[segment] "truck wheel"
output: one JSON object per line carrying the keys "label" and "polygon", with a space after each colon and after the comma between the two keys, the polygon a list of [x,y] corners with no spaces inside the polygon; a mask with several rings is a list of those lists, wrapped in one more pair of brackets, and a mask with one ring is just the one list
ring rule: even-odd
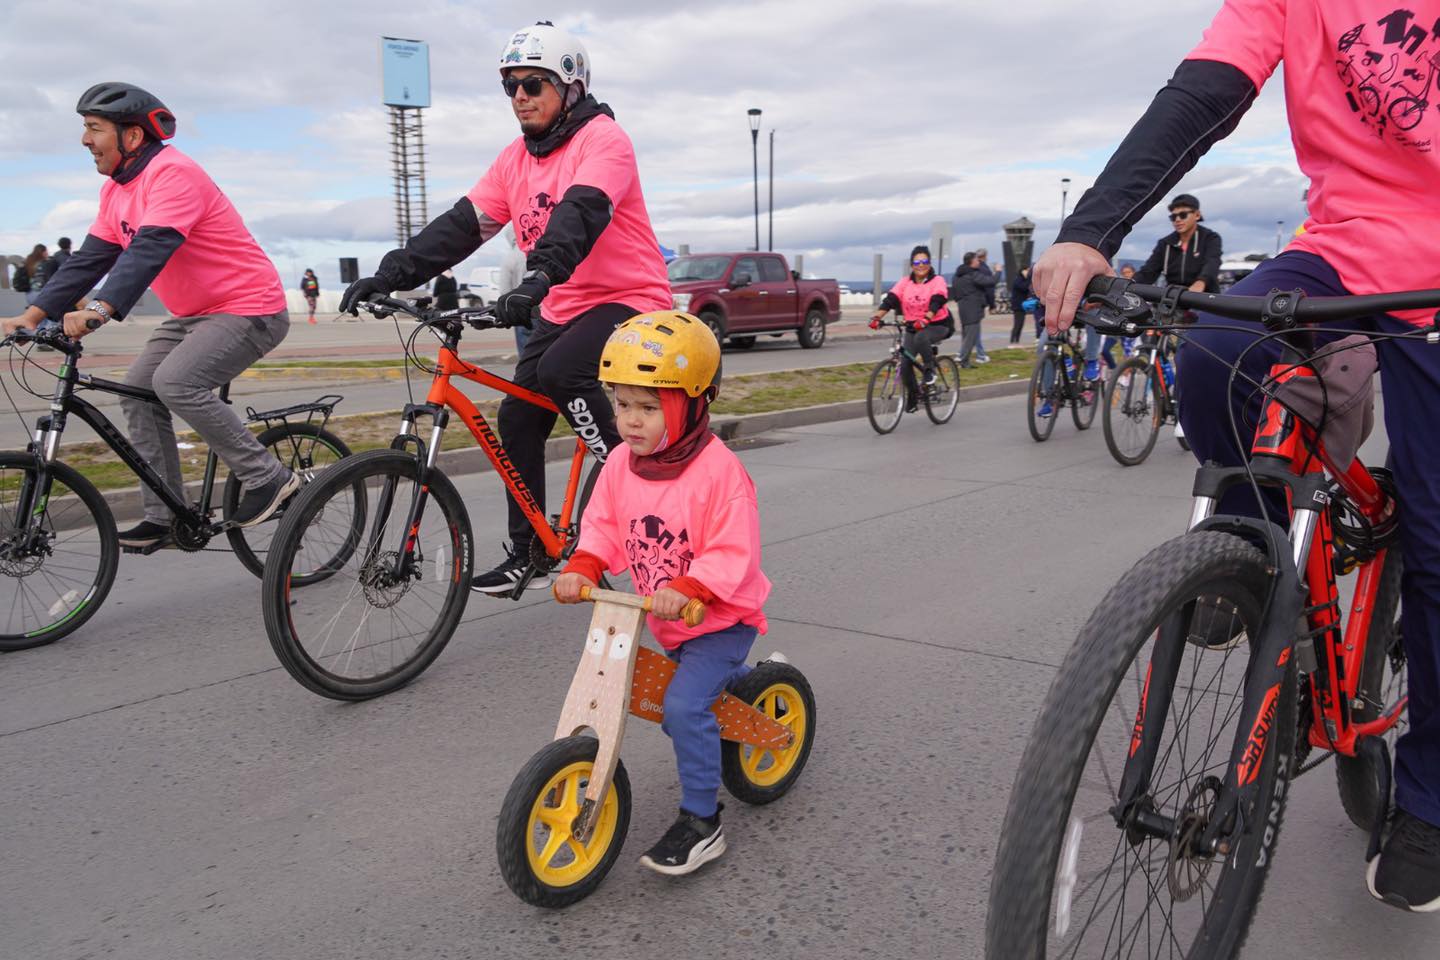
{"label": "truck wheel", "polygon": [[708,310],[699,314],[699,319],[706,324],[714,335],[719,343],[723,346],[725,339],[725,329],[723,321],[720,315],[713,311]]}
{"label": "truck wheel", "polygon": [[825,313],[818,308],[812,308],[805,316],[803,323],[798,332],[798,338],[800,345],[804,348],[817,348],[823,345],[826,337],[826,320]]}

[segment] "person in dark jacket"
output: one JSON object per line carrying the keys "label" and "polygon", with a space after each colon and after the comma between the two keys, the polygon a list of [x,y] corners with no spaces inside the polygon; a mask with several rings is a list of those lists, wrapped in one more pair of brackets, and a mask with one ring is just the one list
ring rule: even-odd
{"label": "person in dark jacket", "polygon": [[[48,249],[42,244],[36,244],[25,260],[23,266],[17,269],[17,289],[26,294],[27,305],[33,304],[35,299],[40,295],[47,277],[44,265],[48,259]],[[21,278],[21,270],[25,276]]]}
{"label": "person in dark jacket", "polygon": [[1195,292],[1219,293],[1218,277],[1222,256],[1222,237],[1216,232],[1199,224],[1203,220],[1198,199],[1191,194],[1179,194],[1169,204],[1169,217],[1176,230],[1158,241],[1150,257],[1134,276],[1137,283],[1153,284],[1163,277],[1165,283],[1183,285]]}
{"label": "person in dark jacket", "polygon": [[[1013,316],[1013,323],[1009,343],[1013,346],[1019,344],[1027,315],[1027,311],[1022,304],[1033,296],[1033,290],[1030,278],[1030,268],[1026,267],[1018,271],[1011,287],[1011,304]],[[1037,339],[1040,334],[1037,329]]]}
{"label": "person in dark jacket", "polygon": [[318,278],[312,269],[306,268],[301,281],[300,288],[308,306],[309,313],[308,322],[312,324],[317,323],[315,316],[319,292]]}
{"label": "person in dark jacket", "polygon": [[[975,255],[978,261],[976,268],[989,275],[995,280],[995,284],[986,289],[986,313],[993,311],[996,305],[997,290],[1000,289],[1000,277],[999,272],[993,269],[988,262],[988,251],[984,248],[976,248]],[[988,363],[990,359],[988,352],[984,349],[983,336],[976,340],[975,351],[975,362],[981,364]]]}
{"label": "person in dark jacket", "polygon": [[454,309],[459,307],[457,282],[452,271],[447,269],[434,280],[433,291],[436,309]]}
{"label": "person in dark jacket", "polygon": [[38,266],[36,271],[41,280],[37,290],[43,288],[43,284],[56,274],[70,255],[71,240],[67,237],[61,237],[57,242],[57,250]]}
{"label": "person in dark jacket", "polygon": [[952,296],[956,301],[962,329],[962,339],[958,358],[961,368],[969,368],[973,366],[970,358],[980,339],[981,325],[987,306],[986,294],[992,292],[996,282],[993,274],[980,268],[980,262],[975,252],[967,252],[955,274],[952,285]]}

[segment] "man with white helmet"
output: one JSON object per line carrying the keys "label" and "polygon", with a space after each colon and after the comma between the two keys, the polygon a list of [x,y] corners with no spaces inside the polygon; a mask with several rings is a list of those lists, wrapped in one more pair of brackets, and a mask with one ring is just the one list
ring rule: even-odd
{"label": "man with white helmet", "polygon": [[[579,39],[545,21],[513,33],[502,50],[498,68],[523,134],[506,147],[469,193],[406,244],[384,256],[375,276],[359,280],[346,291],[340,309],[351,312],[368,297],[417,287],[465,258],[511,223],[528,268],[521,283],[497,299],[496,314],[509,325],[532,325],[532,333],[516,365],[515,383],[549,396],[601,461],[620,442],[610,402],[597,380],[600,355],[613,328],[633,315],[672,306],[664,262],[649,222],[632,145],[608,107],[590,95],[590,59]],[[507,397],[500,406],[499,429],[511,460],[543,511],[545,501],[544,447],[557,415]],[[530,524],[513,500],[509,505],[509,545],[506,560],[473,580],[472,589],[496,595],[511,593],[529,570]],[[547,587],[550,578],[537,575],[529,587]]]}

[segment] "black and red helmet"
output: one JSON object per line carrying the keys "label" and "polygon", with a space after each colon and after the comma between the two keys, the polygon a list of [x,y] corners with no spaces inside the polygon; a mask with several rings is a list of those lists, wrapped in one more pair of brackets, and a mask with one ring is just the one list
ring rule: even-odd
{"label": "black and red helmet", "polygon": [[143,89],[131,84],[120,82],[103,82],[93,86],[80,96],[76,109],[77,114],[98,116],[120,125],[138,125],[150,136],[161,141],[174,137],[176,130],[176,119],[173,113],[156,97]]}

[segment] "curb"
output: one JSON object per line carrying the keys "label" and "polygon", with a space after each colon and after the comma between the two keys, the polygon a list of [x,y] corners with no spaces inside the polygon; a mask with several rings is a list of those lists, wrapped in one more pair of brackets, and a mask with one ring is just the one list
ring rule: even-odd
{"label": "curb", "polygon": [[[855,400],[715,419],[711,425],[715,433],[726,443],[751,438],[770,431],[860,418],[866,416],[866,400]],[[453,478],[491,471],[491,465],[484,451],[476,445],[443,452],[443,466],[446,474]],[[140,520],[143,515],[139,486],[102,492],[118,524]],[[962,403],[1023,394],[1028,388],[1028,380],[1016,379],[962,388],[960,398]],[[553,437],[547,441],[545,455],[546,462],[568,459],[575,451],[575,437]],[[199,499],[200,481],[186,483],[187,498]]]}

